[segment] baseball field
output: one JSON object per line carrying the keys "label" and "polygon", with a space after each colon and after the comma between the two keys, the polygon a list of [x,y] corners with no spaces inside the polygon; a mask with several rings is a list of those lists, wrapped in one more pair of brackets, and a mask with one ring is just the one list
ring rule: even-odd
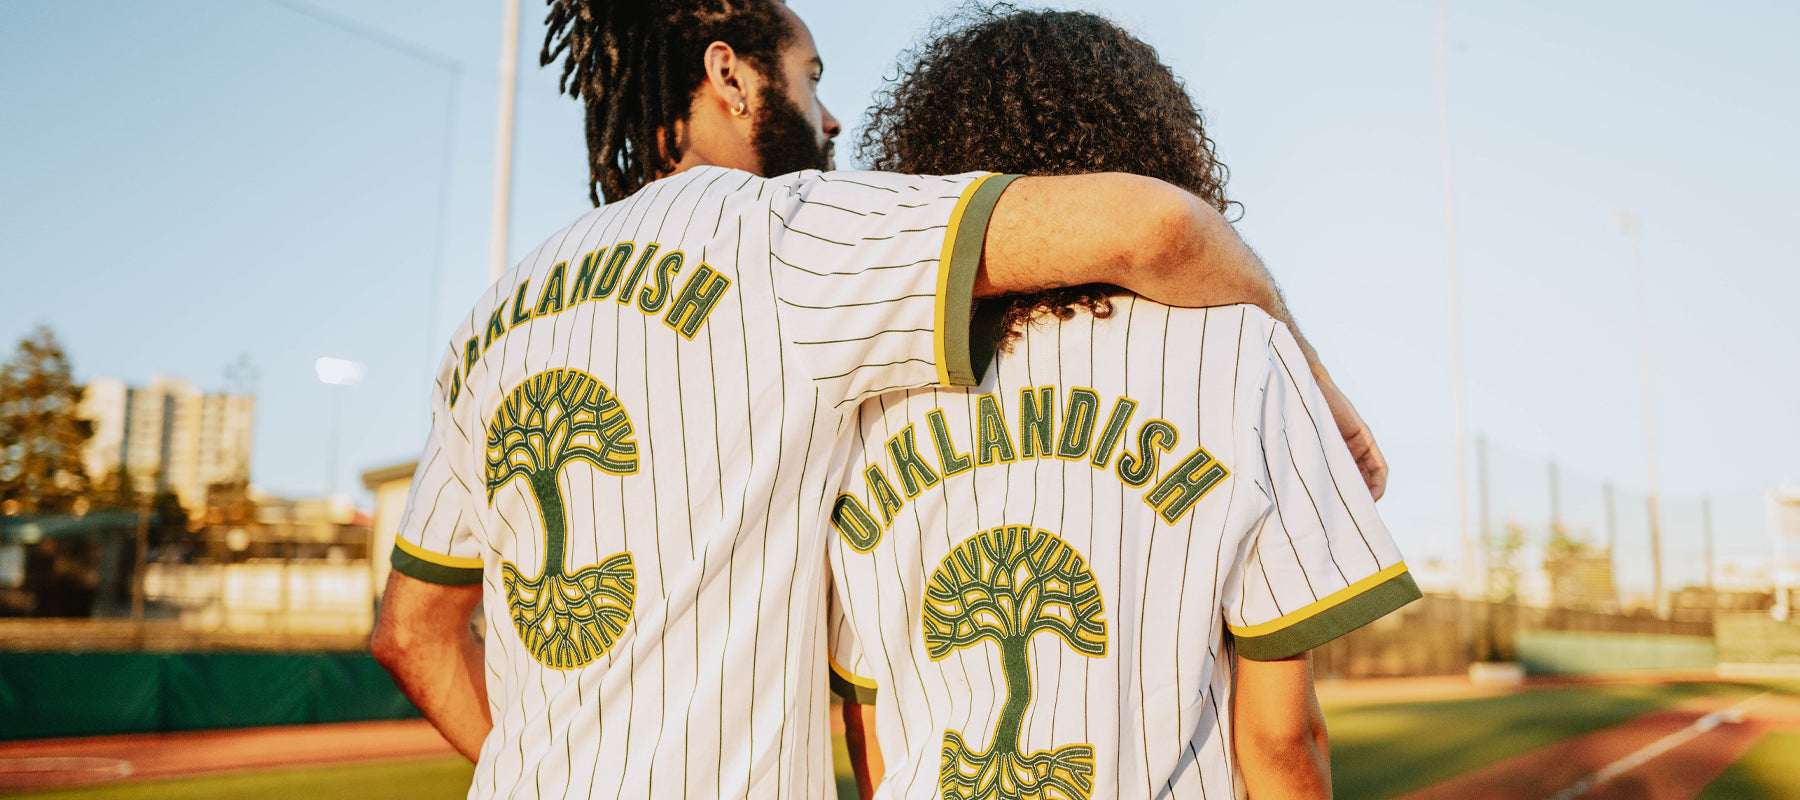
{"label": "baseball field", "polygon": [[[1329,720],[1336,796],[1348,800],[1480,800],[1573,800],[1579,798],[1670,800],[1800,800],[1800,682],[1616,681],[1540,684],[1509,688],[1477,687],[1457,678],[1324,683],[1319,690]],[[0,793],[28,793],[35,798],[169,798],[460,797],[473,771],[419,720],[201,733],[88,738],[0,744]],[[840,743],[840,789],[854,796]]]}

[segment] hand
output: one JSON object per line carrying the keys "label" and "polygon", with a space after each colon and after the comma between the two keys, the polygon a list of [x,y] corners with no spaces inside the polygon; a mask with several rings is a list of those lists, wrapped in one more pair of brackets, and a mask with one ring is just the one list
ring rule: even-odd
{"label": "hand", "polygon": [[1336,386],[1321,366],[1314,369],[1315,376],[1342,435],[1373,498],[1378,501],[1384,494],[1388,468],[1374,436],[1349,400]]}

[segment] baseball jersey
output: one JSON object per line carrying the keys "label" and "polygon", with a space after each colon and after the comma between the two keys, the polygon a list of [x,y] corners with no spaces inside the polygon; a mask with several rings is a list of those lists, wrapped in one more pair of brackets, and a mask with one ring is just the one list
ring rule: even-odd
{"label": "baseball jersey", "polygon": [[483,586],[486,682],[493,728],[481,751],[470,793],[473,797],[816,797],[833,792],[823,645],[825,590],[819,576],[832,501],[828,458],[861,399],[889,389],[973,383],[968,331],[969,299],[988,217],[1007,176],[916,177],[854,172],[806,172],[765,180],[740,171],[705,166],[659,180],[557,232],[486,292],[455,335],[438,371],[431,429],[391,558],[396,570],[423,581]]}
{"label": "baseball jersey", "polygon": [[878,798],[1233,797],[1230,653],[1265,660],[1297,655],[1420,597],[1287,327],[1250,306],[1177,310],[1125,296],[1108,319],[1083,314],[1060,324],[1033,326],[977,388],[894,391],[865,401],[841,464],[829,557],[836,601],[828,619],[834,691],[875,707],[885,776]]}

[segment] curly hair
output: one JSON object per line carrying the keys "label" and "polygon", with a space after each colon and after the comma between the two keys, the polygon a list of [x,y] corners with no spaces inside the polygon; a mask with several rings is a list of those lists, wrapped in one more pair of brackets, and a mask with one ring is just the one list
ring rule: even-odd
{"label": "curly hair", "polygon": [[694,93],[705,79],[703,54],[713,41],[723,41],[773,83],[780,81],[779,53],[797,34],[782,12],[783,0],[548,0],[547,32],[539,57],[541,67],[563,58],[560,90],[585,102],[591,200],[596,206],[626,197],[661,174],[670,172],[683,154],[674,134],[675,123],[687,119]]}
{"label": "curly hair", "polygon": [[[1154,177],[1185,189],[1224,214],[1242,206],[1225,198],[1226,169],[1204,129],[1202,117],[1182,83],[1149,45],[1101,16],[1077,11],[1025,10],[1003,4],[968,8],[936,23],[928,42],[902,55],[896,79],[876,95],[857,146],[858,157],[878,170],[918,174],[953,174],[976,170],[1033,175],[1061,175],[1114,171]],[[1083,308],[1102,318],[1112,313],[1108,297],[1124,291],[1106,283],[1054,288],[1012,298],[1002,317],[1003,349],[1031,322],[1050,317],[1066,321]]]}

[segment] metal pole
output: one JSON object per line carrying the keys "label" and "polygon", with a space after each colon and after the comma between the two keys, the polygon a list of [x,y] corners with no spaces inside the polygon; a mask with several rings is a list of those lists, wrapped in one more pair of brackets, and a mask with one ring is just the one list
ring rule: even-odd
{"label": "metal pole", "polygon": [[[291,569],[293,540],[297,525],[282,526],[287,535],[278,544],[282,553],[279,577],[281,583],[280,590],[279,631],[281,644],[284,648],[290,643],[291,609]],[[329,513],[329,500],[327,500],[327,513]]]}
{"label": "metal pole", "polygon": [[1455,201],[1450,108],[1448,13],[1446,0],[1439,0],[1437,7],[1437,67],[1442,189],[1448,320],[1450,355],[1450,379],[1455,467],[1457,531],[1462,543],[1465,591],[1480,596],[1483,582],[1478,561],[1479,544],[1471,540],[1469,523],[1467,446],[1459,302],[1459,278],[1457,262]]}
{"label": "metal pole", "polygon": [[1489,493],[1486,444],[1485,437],[1479,435],[1475,440],[1475,457],[1478,506],[1477,517],[1481,547],[1475,569],[1476,579],[1464,592],[1474,592],[1475,599],[1479,601],[1475,606],[1479,611],[1479,642],[1475,650],[1476,659],[1480,661],[1494,660],[1496,653],[1496,638],[1494,609],[1489,600],[1486,577],[1482,570],[1487,561],[1485,549],[1491,541],[1489,525]]}
{"label": "metal pole", "polygon": [[1653,560],[1653,597],[1657,615],[1667,618],[1669,609],[1663,583],[1657,457],[1651,364],[1648,337],[1648,319],[1644,272],[1641,257],[1640,225],[1632,212],[1621,212],[1619,223],[1631,241],[1633,262],[1634,287],[1645,426],[1646,458],[1648,475],[1648,518]]}
{"label": "metal pole", "polygon": [[147,547],[149,518],[152,506],[152,495],[144,495],[140,502],[138,518],[135,534],[135,559],[131,603],[131,616],[136,644],[139,650],[144,648],[146,640],[146,589]]}
{"label": "metal pole", "polygon": [[1613,485],[1608,482],[1603,485],[1603,490],[1606,537],[1607,548],[1610,556],[1616,548],[1616,541],[1617,535]]}
{"label": "metal pole", "polygon": [[507,268],[508,221],[511,183],[510,178],[512,154],[520,5],[519,0],[506,0],[499,66],[499,95],[495,152],[495,172],[489,279],[497,281]]}
{"label": "metal pole", "polygon": [[[451,70],[445,114],[445,128],[442,146],[434,243],[434,256],[429,278],[426,314],[426,346],[423,355],[434,359],[442,345],[436,320],[441,286],[446,265],[447,237],[449,225],[449,191],[454,161],[456,112],[460,90],[460,66],[453,66]],[[431,375],[427,372],[425,380],[421,381],[426,407],[429,408],[431,392]],[[428,365],[436,362],[429,359],[419,362]]]}
{"label": "metal pole", "polygon": [[340,416],[340,402],[341,386],[333,384],[330,388],[327,466],[325,498],[327,505],[335,492],[336,486]]}
{"label": "metal pole", "polygon": [[1560,501],[1558,463],[1552,458],[1548,466],[1550,512],[1550,521],[1551,531],[1553,535],[1562,531],[1562,520],[1560,510]]}
{"label": "metal pole", "polygon": [[1775,602],[1770,614],[1778,621],[1785,621],[1789,618],[1791,609],[1790,604],[1789,589],[1786,583],[1786,562],[1785,543],[1781,510],[1782,492],[1772,488],[1766,495],[1767,522],[1772,541],[1772,550],[1771,579]]}
{"label": "metal pole", "polygon": [[1620,599],[1618,593],[1618,565],[1616,553],[1617,531],[1613,485],[1608,482],[1603,485],[1604,507],[1607,553],[1609,564],[1611,568],[1611,583],[1614,596],[1612,601],[1616,604],[1620,604]]}
{"label": "metal pole", "polygon": [[1705,560],[1706,578],[1705,583],[1709,596],[1713,594],[1715,588],[1714,579],[1714,553],[1713,532],[1711,510],[1709,497],[1703,497],[1701,501],[1702,517],[1702,529],[1705,553]]}
{"label": "metal pole", "polygon": [[[1477,436],[1475,440],[1476,457],[1477,519],[1479,537],[1484,549],[1491,538],[1489,498],[1488,463],[1485,436]],[[1484,565],[1485,557],[1478,565]],[[1485,588],[1485,579],[1481,583]]]}
{"label": "metal pole", "polygon": [[1649,526],[1652,562],[1652,584],[1653,598],[1656,614],[1661,618],[1668,618],[1669,612],[1664,588],[1663,569],[1663,556],[1660,538],[1660,531],[1656,520],[1658,511],[1656,495],[1652,494],[1647,499],[1647,511],[1650,521]]}

